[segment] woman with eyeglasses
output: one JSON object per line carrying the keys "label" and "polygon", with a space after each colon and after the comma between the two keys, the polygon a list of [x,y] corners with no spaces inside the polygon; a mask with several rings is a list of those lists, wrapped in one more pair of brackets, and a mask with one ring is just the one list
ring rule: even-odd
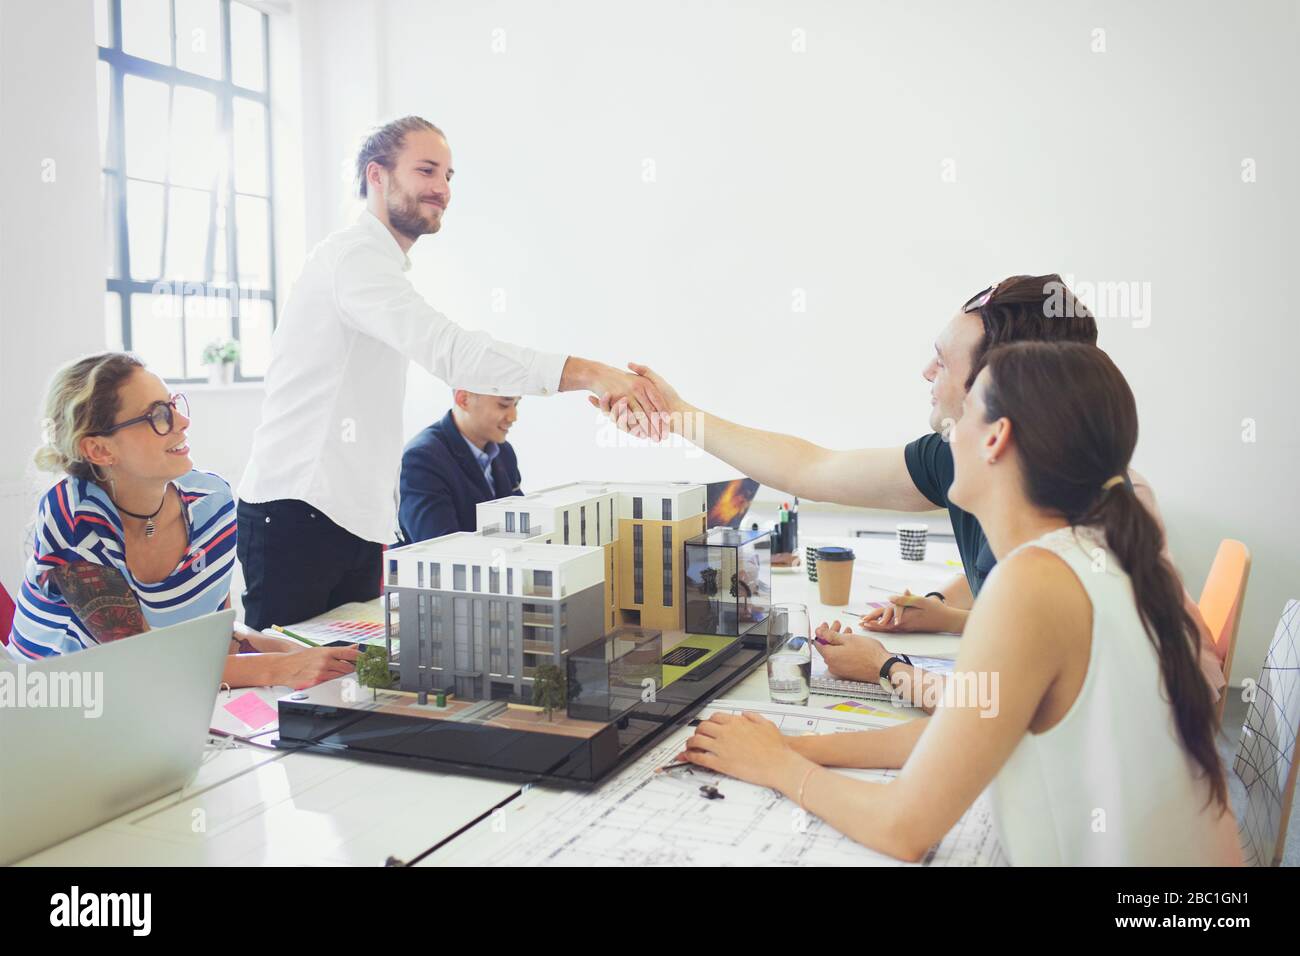
{"label": "woman with eyeglasses", "polygon": [[[46,395],[45,442],[35,454],[38,467],[64,475],[41,499],[8,645],[11,657],[35,661],[192,619],[229,606],[229,591],[236,550],[235,505],[229,484],[219,476],[193,468],[186,432],[191,420],[185,395],[170,393],[164,382],[131,353],[108,352],[83,358],[59,370]],[[237,625],[223,679],[232,686],[283,684],[302,688],[352,671],[357,648],[306,649]]]}

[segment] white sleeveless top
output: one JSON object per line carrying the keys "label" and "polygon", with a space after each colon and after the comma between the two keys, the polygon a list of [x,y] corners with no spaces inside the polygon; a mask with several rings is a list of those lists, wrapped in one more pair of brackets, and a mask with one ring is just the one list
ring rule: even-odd
{"label": "white sleeveless top", "polygon": [[1016,548],[1039,547],[1060,556],[1075,573],[1091,601],[1093,616],[1091,649],[1086,676],[1076,699],[1056,726],[1040,734],[1027,733],[989,787],[991,804],[1003,847],[1014,865],[1225,865],[1240,862],[1235,819],[1209,800],[1209,784],[1181,743],[1160,671],[1158,655],[1141,622],[1129,578],[1097,529],[1065,527]]}

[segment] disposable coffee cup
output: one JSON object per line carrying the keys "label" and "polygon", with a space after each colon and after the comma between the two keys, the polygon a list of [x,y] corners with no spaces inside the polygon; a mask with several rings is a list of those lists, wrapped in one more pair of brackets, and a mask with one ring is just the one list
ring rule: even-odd
{"label": "disposable coffee cup", "polygon": [[855,554],[850,548],[829,546],[817,549],[817,580],[821,605],[840,606],[849,603]]}
{"label": "disposable coffee cup", "polygon": [[925,559],[928,530],[928,525],[921,523],[904,523],[896,525],[896,530],[900,556],[903,560],[918,562]]}

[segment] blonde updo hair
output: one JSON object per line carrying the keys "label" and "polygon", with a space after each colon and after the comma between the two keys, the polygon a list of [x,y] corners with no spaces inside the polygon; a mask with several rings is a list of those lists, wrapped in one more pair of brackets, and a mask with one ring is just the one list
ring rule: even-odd
{"label": "blonde updo hair", "polygon": [[68,364],[55,373],[47,389],[43,423],[43,443],[33,456],[37,467],[45,471],[65,473],[73,477],[96,480],[93,466],[82,457],[80,446],[83,438],[90,434],[111,428],[120,412],[120,387],[144,363],[133,354],[124,352],[106,352],[89,356]]}

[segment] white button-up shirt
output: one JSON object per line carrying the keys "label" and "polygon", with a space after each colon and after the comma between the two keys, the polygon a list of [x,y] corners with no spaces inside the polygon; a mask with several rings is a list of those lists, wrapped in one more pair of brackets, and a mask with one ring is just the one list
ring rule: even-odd
{"label": "white button-up shirt", "polygon": [[382,543],[394,542],[397,532],[396,485],[402,450],[402,417],[408,361],[414,361],[443,381],[484,395],[549,395],[558,391],[566,357],[495,341],[488,333],[465,331],[429,305],[405,276],[411,262],[383,223],[366,210],[352,226],[326,237],[310,254],[285,306],[273,338],[261,424],[255,431],[250,460],[237,493],[242,500],[255,503],[292,498],[310,503],[343,528],[365,540]]}

